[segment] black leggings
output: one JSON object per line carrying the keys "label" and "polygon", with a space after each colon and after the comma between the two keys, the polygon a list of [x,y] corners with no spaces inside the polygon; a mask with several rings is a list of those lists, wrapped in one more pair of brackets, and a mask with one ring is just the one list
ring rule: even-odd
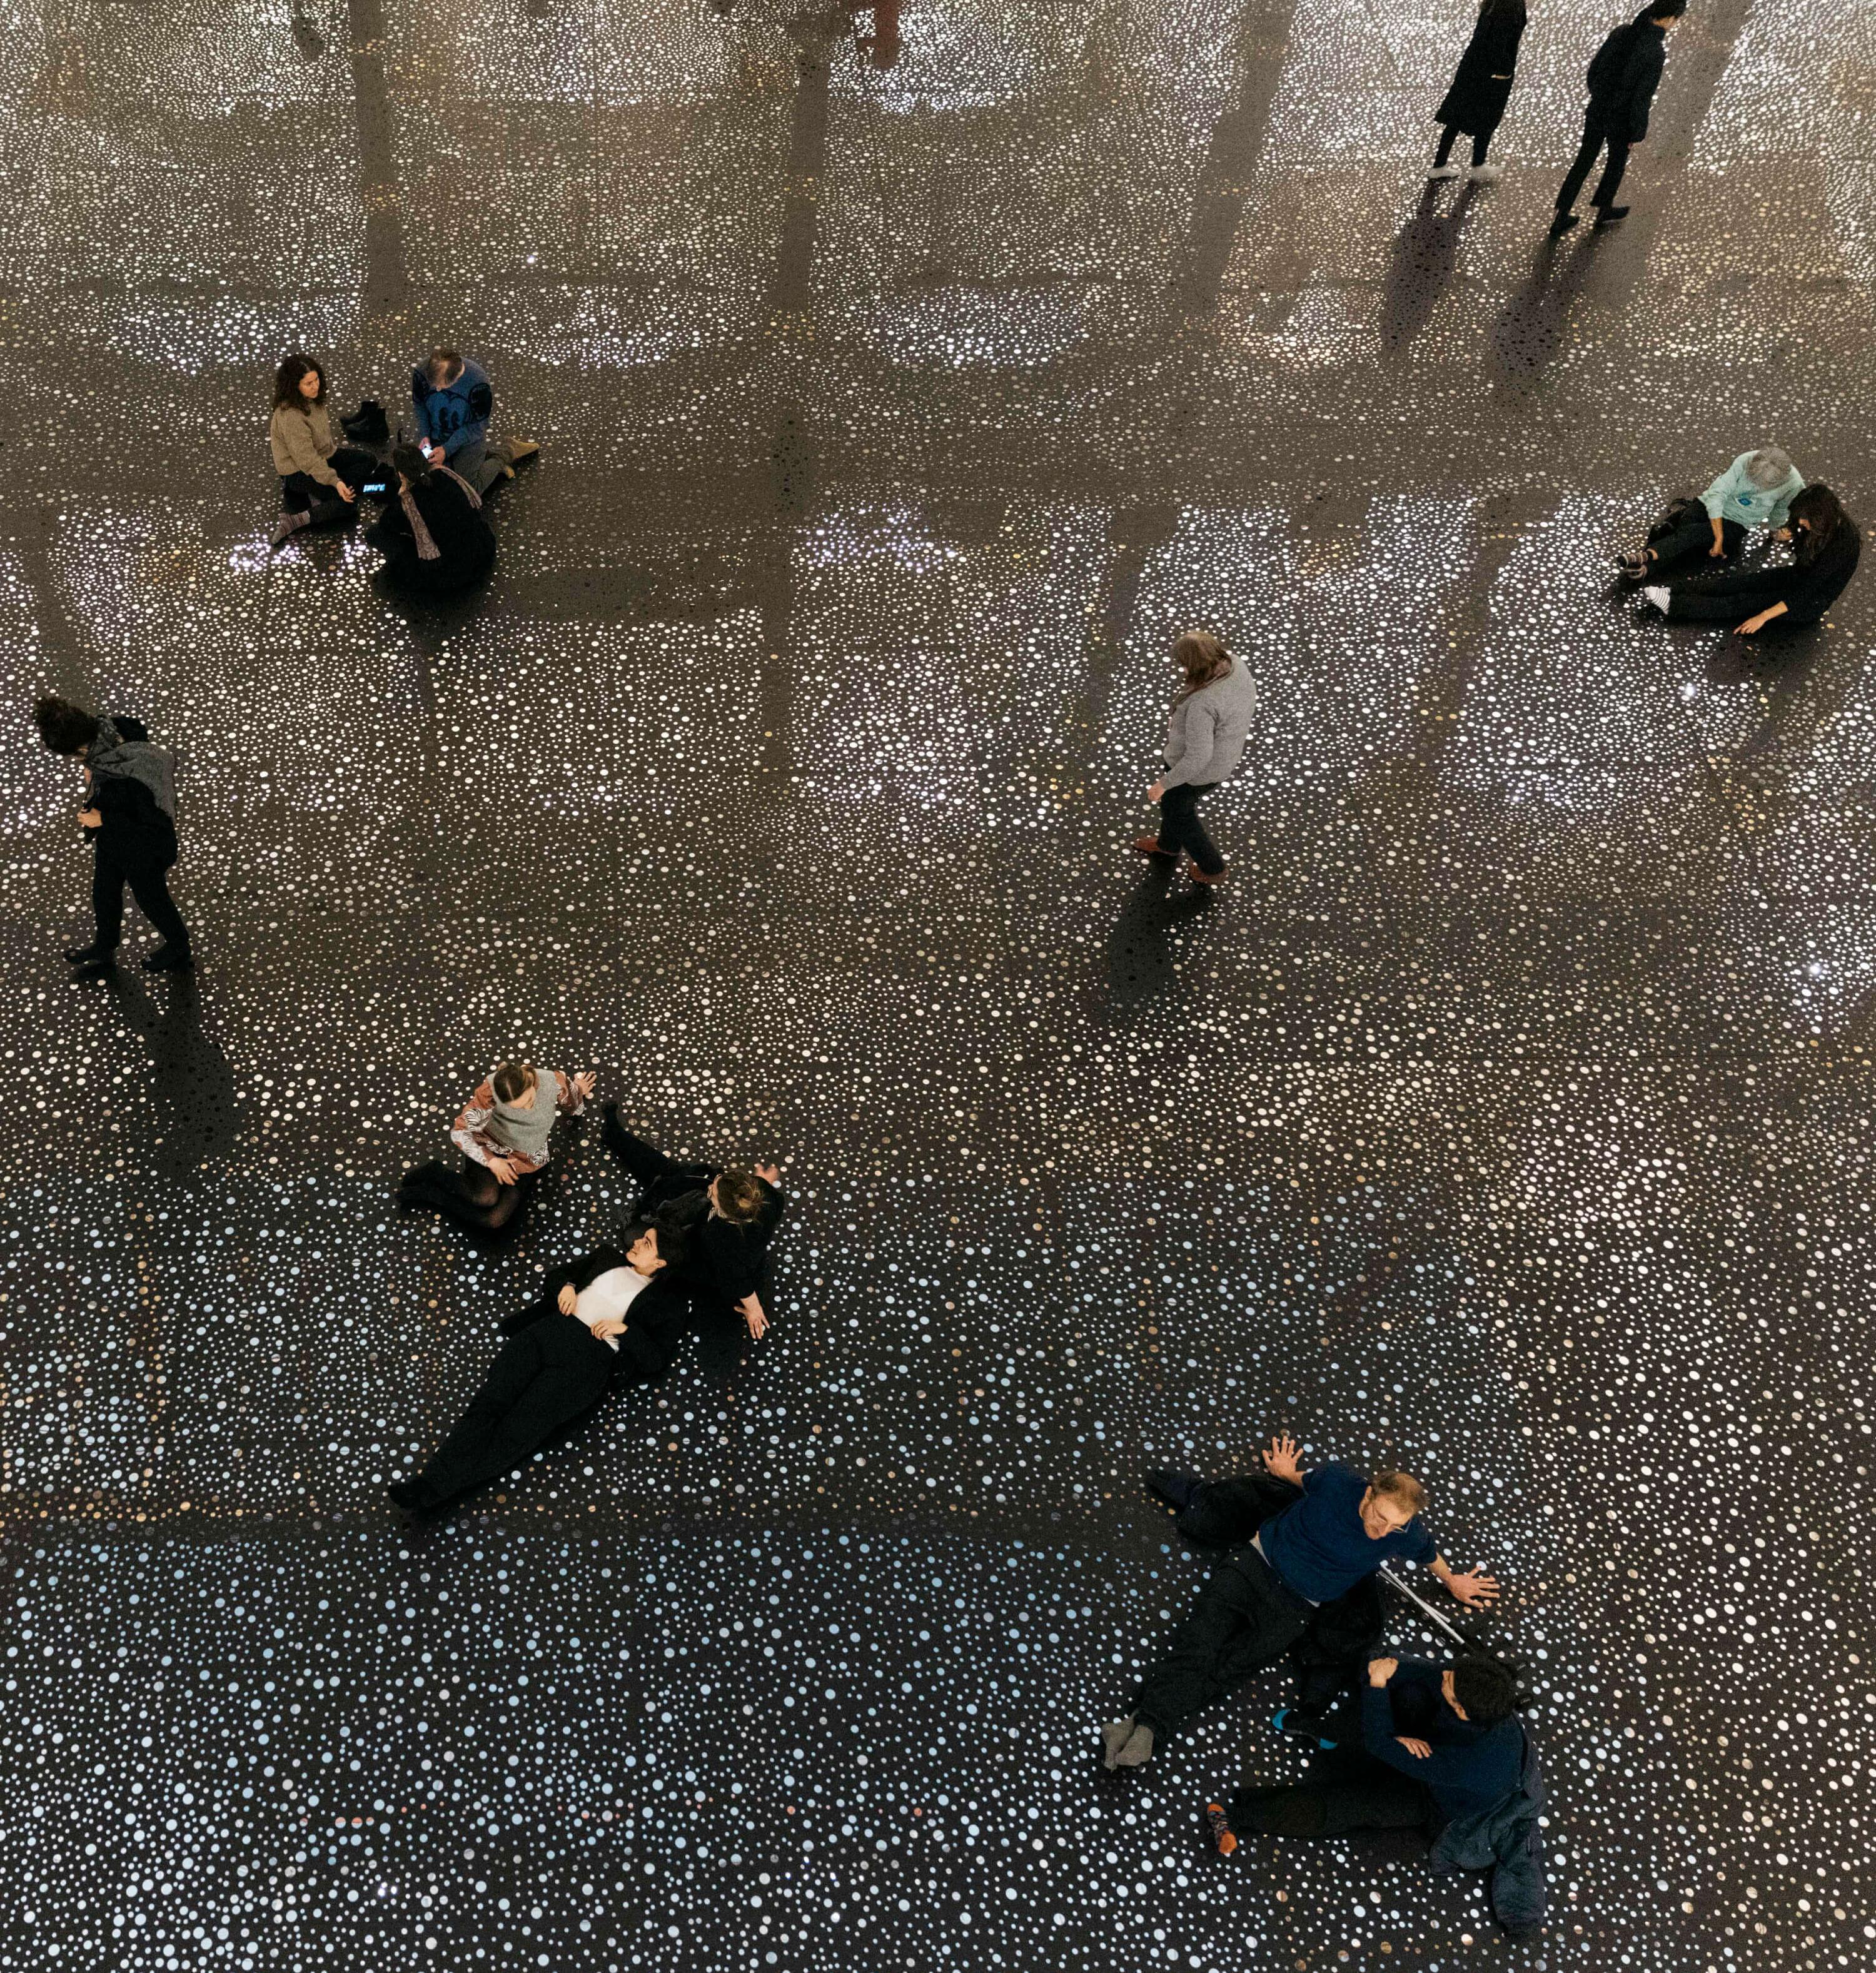
{"label": "black leggings", "polygon": [[1175,856],[1184,849],[1201,871],[1215,876],[1225,870],[1224,860],[1197,813],[1199,800],[1214,790],[1217,784],[1183,784],[1164,790],[1160,804],[1161,818],[1157,836],[1161,850]]}
{"label": "black leggings", "polygon": [[[300,472],[281,476],[282,507],[286,512],[311,512],[316,525],[352,519],[359,511],[357,502],[346,503],[333,487]],[[340,446],[326,462],[337,476],[358,496],[368,482],[375,483],[383,476],[385,469],[375,456],[355,447]]]}
{"label": "black leggings", "polygon": [[512,1185],[503,1186],[484,1166],[465,1158],[462,1170],[454,1171],[434,1159],[406,1172],[398,1189],[399,1202],[434,1210],[473,1232],[499,1234],[511,1229],[529,1202],[541,1174],[537,1172],[519,1174]]}
{"label": "black leggings", "polygon": [[1303,1782],[1292,1787],[1238,1789],[1230,1798],[1228,1812],[1233,1827],[1240,1831],[1306,1838],[1328,1837],[1365,1831],[1419,1831],[1431,1834],[1438,1820],[1431,1796],[1424,1785],[1370,1755],[1358,1746],[1339,1746],[1313,1759]]}
{"label": "black leggings", "polygon": [[[1461,133],[1456,126],[1449,124],[1442,126],[1442,133],[1434,161],[1436,169],[1448,164],[1456,139]],[[1485,162],[1490,141],[1495,129],[1495,126],[1487,129],[1472,135],[1472,165],[1475,170]]]}
{"label": "black leggings", "polygon": [[[1785,599],[1796,584],[1799,571],[1789,567],[1733,571],[1699,581],[1684,581],[1671,586],[1669,617],[1675,620],[1739,622]],[[1786,613],[1766,628],[1797,628],[1816,620]]]}

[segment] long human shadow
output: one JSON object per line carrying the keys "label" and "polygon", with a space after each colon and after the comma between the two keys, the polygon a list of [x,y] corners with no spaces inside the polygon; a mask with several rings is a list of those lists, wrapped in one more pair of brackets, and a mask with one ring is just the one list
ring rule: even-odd
{"label": "long human shadow", "polygon": [[1441,185],[1430,182],[1423,193],[1415,211],[1397,235],[1383,286],[1380,329],[1381,361],[1403,356],[1414,339],[1423,331],[1455,273],[1462,229],[1472,208],[1475,188],[1468,182],[1452,206],[1442,209],[1438,202]]}
{"label": "long human shadow", "polygon": [[[1262,156],[1294,21],[1295,0],[1268,5],[1246,0],[1233,53],[1239,81],[1231,102],[1215,124],[1196,178],[1185,241],[1175,260],[1169,294],[1180,335],[1190,347],[1199,342],[1218,307],[1257,165]],[[1180,502],[1158,489],[1176,487],[1184,479],[1186,450],[1197,440],[1210,400],[1189,363],[1164,411],[1154,486],[1115,509],[1100,599],[1090,622],[1083,690],[1069,726],[1076,766],[1085,773],[1092,764],[1105,725],[1115,672],[1144,578],[1153,555],[1175,538]]]}
{"label": "long human shadow", "polygon": [[1560,350],[1569,319],[1590,276],[1596,241],[1581,235],[1570,235],[1561,243],[1546,238],[1535,249],[1530,272],[1493,323],[1488,343],[1490,366],[1501,381],[1517,388],[1531,388],[1540,381]]}
{"label": "long human shadow", "polygon": [[1116,1024],[1127,1023],[1148,1009],[1164,1003],[1178,985],[1174,961],[1176,933],[1203,918],[1214,907],[1213,892],[1197,885],[1174,894],[1174,872],[1164,862],[1151,864],[1127,898],[1105,943],[1105,1006]]}
{"label": "long human shadow", "polygon": [[165,1178],[182,1179],[231,1153],[239,1134],[235,1080],[221,1045],[204,1027],[198,983],[194,973],[170,976],[160,1002],[136,975],[118,970],[106,977],[105,993],[128,1029],[139,1036],[148,1049],[151,1091],[157,1121],[148,1157],[149,1170]]}

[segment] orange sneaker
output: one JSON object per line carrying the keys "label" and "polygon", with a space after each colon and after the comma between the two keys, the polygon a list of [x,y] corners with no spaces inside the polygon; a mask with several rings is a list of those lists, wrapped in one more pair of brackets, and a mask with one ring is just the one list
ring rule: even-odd
{"label": "orange sneaker", "polygon": [[1218,1853],[1224,1857],[1233,1854],[1238,1847],[1238,1839],[1229,1824],[1224,1808],[1217,1803],[1207,1803],[1204,1812],[1206,1822]]}

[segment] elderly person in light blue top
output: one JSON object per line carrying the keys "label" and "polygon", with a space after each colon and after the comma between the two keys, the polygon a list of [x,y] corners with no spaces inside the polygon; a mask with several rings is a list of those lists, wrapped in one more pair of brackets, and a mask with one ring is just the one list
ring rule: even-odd
{"label": "elderly person in light blue top", "polygon": [[1742,453],[1706,489],[1698,502],[1682,502],[1682,510],[1656,525],[1643,549],[1618,558],[1623,574],[1635,584],[1654,578],[1678,566],[1698,561],[1728,561],[1738,553],[1750,528],[1766,527],[1785,538],[1790,502],[1806,483],[1786,453],[1776,447],[1767,447]]}

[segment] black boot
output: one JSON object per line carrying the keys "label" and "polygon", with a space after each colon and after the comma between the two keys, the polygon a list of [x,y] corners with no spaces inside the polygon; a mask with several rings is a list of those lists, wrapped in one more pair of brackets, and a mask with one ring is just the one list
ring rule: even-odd
{"label": "black boot", "polygon": [[1203,1487],[1204,1483],[1200,1475],[1177,1469],[1157,1469],[1147,1476],[1149,1489],[1176,1511],[1183,1513]]}
{"label": "black boot", "polygon": [[67,963],[75,967],[91,970],[106,970],[114,965],[115,946],[94,943],[84,947],[65,949],[64,957]]}
{"label": "black boot", "polygon": [[183,972],[192,970],[195,964],[192,951],[188,945],[170,941],[158,947],[141,962],[142,970],[149,973]]}

